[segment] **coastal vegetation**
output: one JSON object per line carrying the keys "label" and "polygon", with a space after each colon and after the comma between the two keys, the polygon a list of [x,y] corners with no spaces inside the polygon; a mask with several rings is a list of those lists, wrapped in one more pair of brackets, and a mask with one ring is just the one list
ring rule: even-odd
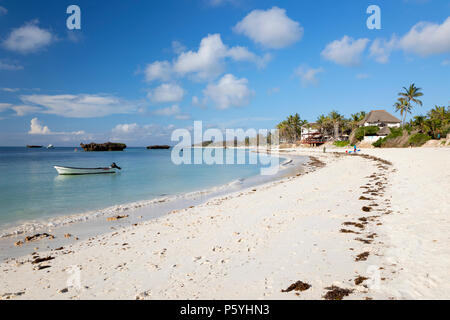
{"label": "coastal vegetation", "polygon": [[431,138],[429,135],[421,133],[417,133],[410,136],[408,141],[410,146],[421,146],[431,139]]}
{"label": "coastal vegetation", "polygon": [[366,113],[363,111],[353,114],[349,118],[345,118],[342,114],[335,110],[326,115],[323,114],[317,117],[316,122],[310,123],[306,120],[301,119],[298,113],[289,116],[283,121],[279,123],[276,127],[279,130],[280,140],[285,142],[292,143],[301,140],[302,126],[309,124],[317,129],[323,135],[334,138],[336,140],[343,135],[348,135],[357,127],[359,122],[364,119]]}
{"label": "coastal vegetation", "polygon": [[363,140],[365,136],[368,136],[375,135],[379,132],[380,128],[377,126],[364,126],[360,127],[355,130],[354,139],[355,139],[360,142],[361,141]]}
{"label": "coastal vegetation", "polygon": [[291,115],[287,117],[287,119],[279,123],[276,127],[279,131],[279,136],[282,141],[293,142],[298,141],[301,136],[301,127],[309,122],[301,119],[298,113],[294,114],[296,115]]}
{"label": "coastal vegetation", "polygon": [[338,147],[345,147],[349,145],[351,143],[347,140],[343,140],[345,141],[335,141],[333,144]]}
{"label": "coastal vegetation", "polygon": [[[416,116],[407,123],[404,124],[403,128],[390,128],[391,133],[387,136],[377,141],[373,145],[376,147],[386,147],[390,146],[405,147],[411,146],[416,147],[421,146],[431,139],[440,139],[445,138],[450,132],[450,107],[436,106],[424,116],[422,115]],[[406,137],[400,140],[399,137]],[[445,145],[445,142],[440,144]]]}
{"label": "coastal vegetation", "polygon": [[443,138],[450,133],[450,106],[446,107],[442,106],[436,106],[425,115],[415,116],[405,127],[410,130],[415,130],[420,133],[426,134],[432,138],[437,139]]}
{"label": "coastal vegetation", "polygon": [[[393,106],[395,112],[400,113],[401,119],[401,128],[389,127],[389,134],[372,144],[376,147],[397,147],[420,146],[432,139],[440,139],[445,138],[450,132],[450,106],[436,106],[425,115],[414,116],[409,122],[406,122],[407,115],[412,113],[415,107],[424,106],[421,99],[424,95],[421,89],[413,83],[407,87],[403,87],[402,91],[398,93],[399,97]],[[314,123],[310,123],[306,120],[303,120],[298,113],[289,116],[283,121],[279,123],[276,127],[279,131],[280,137],[280,141],[287,143],[295,143],[302,140],[302,127],[308,123],[311,129],[315,129],[327,140],[331,140],[335,146],[343,147],[349,144],[355,144],[363,141],[365,136],[372,136],[377,135],[381,128],[375,125],[369,126],[362,126],[361,123],[366,117],[366,111],[362,111],[352,114],[347,118],[337,111],[333,110],[327,115],[323,114],[319,115]]]}
{"label": "coastal vegetation", "polygon": [[401,145],[405,143],[399,144],[400,142],[398,138],[403,137],[404,133],[408,134],[408,132],[402,128],[390,128],[390,132],[386,137],[382,138],[377,141],[373,143],[373,146],[378,147],[388,147],[388,145],[392,147],[403,147],[406,145]]}
{"label": "coastal vegetation", "polygon": [[410,114],[415,104],[421,106],[423,105],[422,101],[417,98],[423,96],[422,89],[416,87],[414,83],[407,88],[403,87],[404,91],[399,93],[398,101],[394,104],[395,110],[401,114],[402,118],[402,126],[404,126],[406,117],[409,112]]}

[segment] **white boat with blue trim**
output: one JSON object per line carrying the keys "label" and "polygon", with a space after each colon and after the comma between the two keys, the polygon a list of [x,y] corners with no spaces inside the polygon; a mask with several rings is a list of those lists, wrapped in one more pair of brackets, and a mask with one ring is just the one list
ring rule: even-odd
{"label": "white boat with blue trim", "polygon": [[58,166],[54,166],[59,175],[78,175],[99,174],[111,174],[116,173],[116,169],[121,170],[121,168],[119,167],[114,163],[109,166],[110,167],[88,168],[68,167]]}

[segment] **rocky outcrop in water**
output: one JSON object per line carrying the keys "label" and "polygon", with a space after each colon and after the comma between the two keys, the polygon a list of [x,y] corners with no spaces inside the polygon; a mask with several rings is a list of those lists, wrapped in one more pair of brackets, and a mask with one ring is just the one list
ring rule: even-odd
{"label": "rocky outcrop in water", "polygon": [[148,146],[147,149],[152,150],[156,150],[160,149],[158,150],[170,149],[171,147],[167,145],[155,145],[151,146]]}
{"label": "rocky outcrop in water", "polygon": [[127,147],[125,144],[121,143],[116,143],[106,142],[108,143],[99,144],[95,143],[85,144],[81,143],[80,145],[84,150],[85,151],[122,151]]}

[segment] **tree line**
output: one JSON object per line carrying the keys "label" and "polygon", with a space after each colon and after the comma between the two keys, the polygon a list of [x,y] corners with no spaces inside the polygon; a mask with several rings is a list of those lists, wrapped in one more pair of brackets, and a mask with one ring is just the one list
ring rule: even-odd
{"label": "tree line", "polygon": [[[436,106],[425,115],[414,116],[409,122],[406,122],[407,115],[412,113],[412,110],[416,107],[424,105],[420,99],[423,95],[422,89],[415,86],[415,84],[412,84],[408,87],[404,87],[402,91],[398,93],[399,97],[393,106],[395,112],[399,112],[402,119],[402,127],[410,132],[413,131],[428,135],[432,138],[437,138],[445,137],[450,131],[450,107]],[[352,114],[347,118],[337,111],[333,110],[327,115],[322,114],[318,116],[315,122],[311,125],[317,129],[324,137],[328,137],[337,140],[343,136],[350,135],[355,129],[359,127],[359,123],[365,118],[366,112],[362,111]],[[279,130],[280,141],[292,143],[296,142],[302,139],[301,134],[301,127],[309,123],[307,120],[301,119],[300,115],[297,113],[289,116],[275,127]]]}
{"label": "tree line", "polygon": [[[322,114],[317,117],[316,121],[312,124],[322,135],[336,139],[343,135],[349,135],[354,129],[358,127],[358,123],[364,119],[366,115],[366,111],[362,111],[352,114],[347,118],[334,109],[328,115]],[[279,123],[276,127],[279,131],[280,139],[281,141],[293,143],[301,139],[301,127],[309,123],[307,120],[302,120],[297,112],[296,114],[288,116],[287,119]]]}

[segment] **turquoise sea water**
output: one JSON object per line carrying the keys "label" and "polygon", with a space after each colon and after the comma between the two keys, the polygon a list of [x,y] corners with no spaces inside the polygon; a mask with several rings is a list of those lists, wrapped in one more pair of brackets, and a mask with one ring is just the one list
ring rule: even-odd
{"label": "turquoise sea water", "polygon": [[[176,165],[171,162],[171,150],[147,150],[143,148],[129,148],[122,152],[74,152],[74,148],[38,149],[27,149],[23,147],[0,147],[0,227],[18,222],[91,211],[115,205],[156,198],[167,195],[176,195],[188,192],[207,189],[237,180],[259,175],[261,164],[253,165]],[[108,166],[115,161],[123,170],[117,174],[74,176],[59,176],[53,166],[57,165],[77,167],[99,167]],[[248,151],[236,150],[232,152],[246,153],[248,158]]]}

